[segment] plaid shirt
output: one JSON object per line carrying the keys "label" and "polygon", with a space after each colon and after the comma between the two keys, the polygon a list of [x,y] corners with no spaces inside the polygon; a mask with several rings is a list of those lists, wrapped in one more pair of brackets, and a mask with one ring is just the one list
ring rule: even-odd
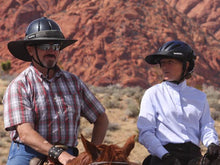
{"label": "plaid shirt", "polygon": [[52,80],[48,80],[36,69],[31,65],[19,75],[16,79],[11,82],[6,91],[4,98],[4,122],[6,131],[11,131],[11,136],[12,140],[20,142],[18,134],[15,126],[22,123],[29,123],[33,124],[35,130],[52,144],[58,143],[67,145],[68,146],[77,146],[77,138],[80,121],[80,116],[85,117],[89,122],[94,123],[96,120],[98,115],[104,112],[104,108],[81,80],[76,76],[62,70],[58,69],[58,71]]}

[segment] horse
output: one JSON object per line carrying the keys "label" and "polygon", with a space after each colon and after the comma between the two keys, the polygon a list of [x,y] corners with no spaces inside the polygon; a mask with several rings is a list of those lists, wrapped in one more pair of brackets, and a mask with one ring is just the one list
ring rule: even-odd
{"label": "horse", "polygon": [[[96,145],[89,141],[85,139],[83,135],[81,133],[81,138],[85,151],[81,153],[75,158],[67,163],[67,165],[136,165],[138,164],[134,163],[128,161],[128,157],[135,144],[135,135],[134,135],[127,139],[127,140],[123,147],[120,147],[114,144],[110,145],[103,144],[99,145]],[[36,157],[31,160],[30,165],[57,165],[48,159],[44,161]]]}
{"label": "horse", "polygon": [[[205,155],[194,159],[193,159],[186,164],[189,165],[220,165],[220,157],[216,158],[218,159],[213,160],[209,160],[207,156],[207,154],[203,154]],[[149,155],[146,159],[144,159],[143,165],[149,165],[151,160],[151,157],[153,156]]]}
{"label": "horse", "polygon": [[210,160],[208,159],[207,154],[203,154],[205,155],[203,157],[199,157],[192,160],[187,164],[190,165],[220,165],[220,157],[216,158],[218,159]]}
{"label": "horse", "polygon": [[119,147],[119,146],[114,144],[112,145],[104,145],[106,144],[96,145],[94,144],[85,139],[83,135],[81,135],[81,138],[85,151],[80,154],[74,159],[68,162],[67,165],[136,165],[136,163],[129,162],[128,157],[131,151],[134,147],[135,143],[135,135],[129,137],[123,147]]}

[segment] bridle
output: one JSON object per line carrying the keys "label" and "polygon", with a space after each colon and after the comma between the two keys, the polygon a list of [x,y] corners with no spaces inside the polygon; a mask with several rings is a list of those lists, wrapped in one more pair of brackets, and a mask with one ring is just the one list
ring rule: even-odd
{"label": "bridle", "polygon": [[201,165],[205,165],[206,162],[205,161],[208,155],[206,152],[205,154],[202,158]]}
{"label": "bridle", "polygon": [[109,164],[119,164],[130,165],[126,162],[115,162],[107,161],[103,161],[101,162],[95,162],[88,164],[91,165],[96,165]]}

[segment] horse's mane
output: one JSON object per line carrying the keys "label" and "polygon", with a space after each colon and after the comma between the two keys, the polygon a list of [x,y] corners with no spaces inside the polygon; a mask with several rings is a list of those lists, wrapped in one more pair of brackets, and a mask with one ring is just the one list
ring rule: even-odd
{"label": "horse's mane", "polygon": [[192,160],[187,164],[190,165],[220,165],[220,158],[218,158],[214,160],[210,160],[206,157],[206,153],[203,157],[199,157]]}
{"label": "horse's mane", "polygon": [[123,147],[120,147],[114,144],[112,145],[100,144],[102,145],[95,145],[92,143],[88,141],[81,135],[82,142],[85,149],[85,152],[81,153],[80,155],[70,162],[69,161],[68,165],[76,165],[74,164],[81,165],[87,165],[93,162],[100,162],[104,161],[113,162],[125,162],[129,163],[128,158],[129,155],[131,151],[134,147],[135,141],[134,142],[135,136],[135,135],[130,137],[124,145]]}

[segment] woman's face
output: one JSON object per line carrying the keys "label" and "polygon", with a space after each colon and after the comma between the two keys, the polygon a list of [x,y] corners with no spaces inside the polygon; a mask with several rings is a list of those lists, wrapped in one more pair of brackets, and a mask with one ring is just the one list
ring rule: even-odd
{"label": "woman's face", "polygon": [[164,80],[169,81],[179,81],[181,78],[182,73],[183,69],[183,63],[180,61],[176,59],[166,58],[160,60],[160,66],[162,70],[164,78]]}

